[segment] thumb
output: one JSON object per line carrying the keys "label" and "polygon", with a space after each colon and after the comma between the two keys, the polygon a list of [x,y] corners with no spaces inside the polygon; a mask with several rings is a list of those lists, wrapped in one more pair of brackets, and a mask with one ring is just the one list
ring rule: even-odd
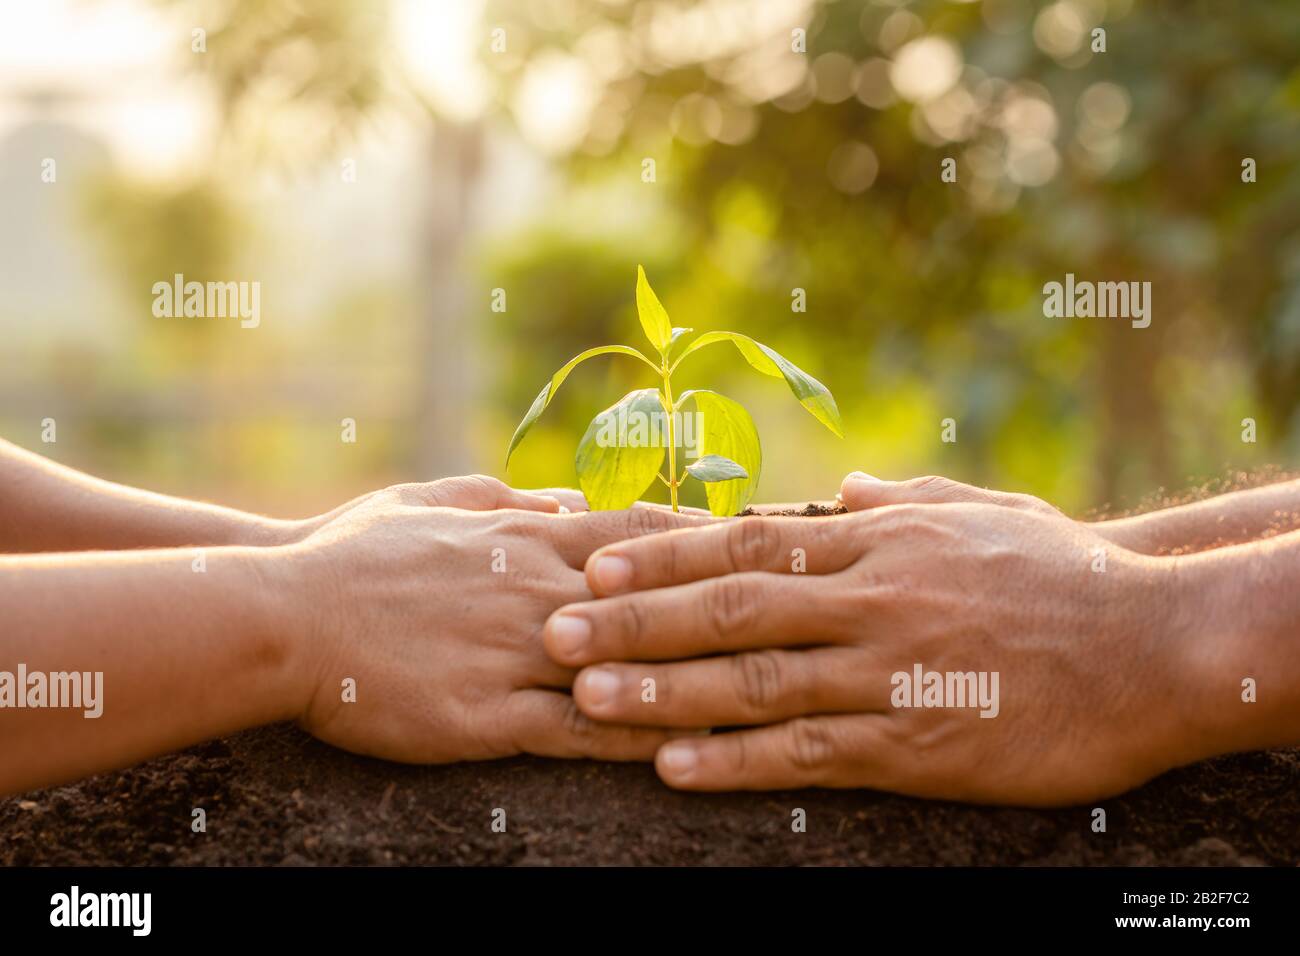
{"label": "thumb", "polygon": [[521,492],[523,494],[539,497],[555,499],[571,513],[584,512],[590,510],[586,498],[582,491],[570,488],[547,488],[543,489],[528,489]]}
{"label": "thumb", "polygon": [[496,479],[481,474],[444,479],[416,487],[416,503],[433,507],[443,507],[482,511],[505,508],[550,513],[560,513],[568,510],[555,496],[516,490]]}
{"label": "thumb", "polygon": [[969,502],[996,504],[1005,504],[1005,495],[968,485],[938,476],[926,476],[898,482],[882,480],[861,472],[853,472],[844,479],[839,496],[849,512],[905,503],[946,503]]}

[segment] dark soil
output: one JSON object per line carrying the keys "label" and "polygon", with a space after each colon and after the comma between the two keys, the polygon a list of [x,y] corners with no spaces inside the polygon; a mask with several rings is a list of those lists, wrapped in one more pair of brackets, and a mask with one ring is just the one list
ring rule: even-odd
{"label": "dark soil", "polygon": [[[762,794],[691,795],[664,788],[649,766],[517,758],[493,763],[416,768],[353,756],[318,742],[289,724],[244,733],[72,785],[0,801],[0,864],[945,864],[1296,865],[1300,857],[1300,749],[1230,756],[1167,774],[1124,797],[1106,800],[1107,833],[1091,832],[1091,806],[1058,810],[991,809],[924,801],[867,791],[809,791]],[[191,832],[192,808],[207,812],[207,833]],[[791,832],[792,809],[807,811],[807,833]],[[506,810],[507,833],[491,831],[492,812]]]}
{"label": "dark soil", "polygon": [[[703,795],[673,792],[660,783],[650,766],[518,758],[490,763],[415,768],[354,756],[318,742],[289,724],[246,732],[68,786],[0,800],[0,865],[231,864],[625,864],[1160,865],[1297,865],[1300,861],[1300,749],[1233,755],[1170,772],[1125,796],[1061,810],[985,808],[918,800],[870,791],[813,791]],[[840,513],[843,508],[813,505],[779,513],[816,516]],[[1107,833],[1091,831],[1093,805],[1106,809]],[[207,833],[192,833],[192,810],[206,810]],[[792,810],[806,810],[806,833],[791,832]],[[506,833],[491,829],[495,808],[506,810]]]}
{"label": "dark soil", "polygon": [[847,513],[848,509],[842,505],[827,505],[811,503],[800,509],[789,509],[772,511],[758,512],[751,508],[747,508],[737,516],[742,517],[749,517],[763,514],[769,516],[796,516],[817,517],[830,516]]}

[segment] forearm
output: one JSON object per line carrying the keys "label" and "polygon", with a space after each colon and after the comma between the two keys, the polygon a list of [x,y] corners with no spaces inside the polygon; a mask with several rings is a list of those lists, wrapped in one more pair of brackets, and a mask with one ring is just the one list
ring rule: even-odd
{"label": "forearm", "polygon": [[60,465],[0,440],[0,553],[18,553],[197,546],[258,545],[288,543],[301,536],[298,522],[274,520],[232,509],[152,493],[105,481]]}
{"label": "forearm", "polygon": [[1300,535],[1298,531],[1263,541],[1212,550],[1188,557],[1167,559],[1177,561],[1188,613],[1187,669],[1189,676],[1189,739],[1209,747],[1201,755],[1300,744]]}
{"label": "forearm", "polygon": [[[220,548],[207,551],[200,566],[188,550],[0,557],[0,793],[19,792],[118,767],[236,730],[294,716],[302,707],[298,685],[303,668],[295,656],[301,625],[289,576],[295,560],[282,549]],[[66,680],[57,694],[48,674],[85,675],[76,687],[97,697],[77,703]],[[16,686],[20,665],[28,676],[27,687]]]}
{"label": "forearm", "polygon": [[1189,553],[1252,541],[1300,528],[1300,479],[1222,495],[1185,505],[1125,518],[1094,523],[1093,529],[1120,546],[1145,554]]}

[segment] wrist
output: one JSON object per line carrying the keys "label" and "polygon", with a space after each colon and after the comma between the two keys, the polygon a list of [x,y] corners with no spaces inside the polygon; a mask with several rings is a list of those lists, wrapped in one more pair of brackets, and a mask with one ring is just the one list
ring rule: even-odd
{"label": "wrist", "polygon": [[1285,562],[1268,560],[1272,545],[1263,543],[1223,548],[1181,558],[1159,559],[1176,562],[1180,586],[1180,601],[1187,609],[1182,622],[1183,661],[1188,677],[1186,720],[1202,756],[1294,743],[1297,681],[1300,677],[1290,646],[1300,608],[1294,581],[1269,580],[1269,573],[1281,575]]}
{"label": "wrist", "polygon": [[1159,551],[1160,545],[1154,532],[1155,528],[1147,515],[1090,522],[1084,522],[1089,530],[1115,545],[1138,554],[1153,555]]}
{"label": "wrist", "polygon": [[238,544],[247,547],[276,547],[297,544],[306,538],[317,527],[313,519],[274,519],[251,514],[240,531]]}
{"label": "wrist", "polygon": [[268,648],[267,658],[274,662],[273,695],[278,720],[297,719],[306,709],[315,690],[322,644],[321,588],[306,551],[300,544],[251,547],[247,552],[256,572],[260,618]]}

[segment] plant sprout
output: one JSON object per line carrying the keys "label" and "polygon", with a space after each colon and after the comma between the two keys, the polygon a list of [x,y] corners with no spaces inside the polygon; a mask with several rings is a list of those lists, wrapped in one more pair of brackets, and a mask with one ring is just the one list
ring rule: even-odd
{"label": "plant sprout", "polygon": [[[625,509],[641,497],[657,477],[667,487],[673,511],[678,511],[679,489],[688,476],[704,483],[711,513],[732,516],[744,510],[756,490],[761,469],[761,445],[751,417],[739,403],[711,390],[688,390],[674,398],[673,376],[685,358],[708,345],[725,341],[733,343],[750,366],[769,377],[783,378],[800,403],[837,436],[843,437],[841,419],[833,397],[826,387],[770,348],[742,334],[724,331],[705,332],[688,343],[684,337],[694,329],[674,327],[639,265],[636,296],[640,324],[658,356],[657,362],[631,346],[609,345],[586,350],[562,366],[542,388],[510,440],[506,463],[575,366],[594,356],[611,353],[629,355],[649,367],[660,382],[656,387],[634,390],[595,417],[578,446],[575,464],[579,482],[592,510]],[[681,443],[685,457],[696,454],[679,475],[676,454]],[[700,422],[697,435],[684,434],[692,422]],[[697,413],[691,420],[684,415],[689,403]],[[666,453],[666,474],[661,473]]]}

